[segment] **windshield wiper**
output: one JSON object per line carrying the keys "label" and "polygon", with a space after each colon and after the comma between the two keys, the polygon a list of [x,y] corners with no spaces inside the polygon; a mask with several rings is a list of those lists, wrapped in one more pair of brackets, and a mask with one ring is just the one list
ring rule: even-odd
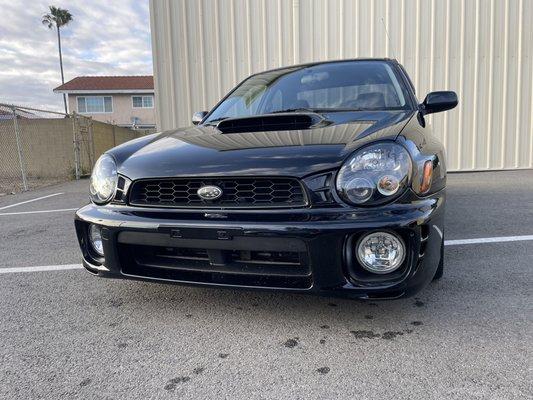
{"label": "windshield wiper", "polygon": [[318,109],[304,108],[291,108],[289,109],[279,110],[271,112],[269,113],[271,114],[284,113],[303,112],[308,112],[315,113],[319,112]]}
{"label": "windshield wiper", "polygon": [[365,109],[359,108],[291,108],[293,109],[289,109],[274,111],[270,114],[283,113],[301,112],[324,113],[347,112],[360,111],[366,111]]}
{"label": "windshield wiper", "polygon": [[226,117],[217,118],[212,120],[207,121],[205,124],[205,126],[208,126],[215,125],[219,122],[229,118],[231,118],[226,116]]}

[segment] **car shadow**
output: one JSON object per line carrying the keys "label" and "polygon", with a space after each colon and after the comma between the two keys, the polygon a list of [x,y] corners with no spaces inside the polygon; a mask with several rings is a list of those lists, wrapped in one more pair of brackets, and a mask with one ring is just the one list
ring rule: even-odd
{"label": "car shadow", "polygon": [[[357,300],[301,294],[196,287],[140,282],[120,281],[120,300],[126,310],[155,318],[160,322],[171,321],[176,324],[189,320],[193,323],[225,324],[230,323],[235,325],[260,326],[268,325],[273,329],[285,327],[313,327],[319,330],[323,326],[351,331],[371,331],[381,335],[385,332],[409,332],[422,326],[430,326],[435,329],[461,329],[460,323],[479,312],[479,307],[472,307],[472,302],[478,302],[482,308],[487,306],[487,312],[498,312],[502,305],[501,299],[513,294],[504,291],[495,296],[495,281],[504,279],[508,271],[500,268],[487,267],[486,261],[490,259],[495,266],[499,264],[498,257],[502,257],[501,264],[509,261],[512,251],[503,249],[497,256],[492,252],[486,253],[486,248],[463,248],[455,246],[446,249],[446,273],[442,279],[431,283],[415,297],[395,300]],[[106,281],[109,287],[106,291],[111,299],[117,292],[117,281]],[[465,254],[477,262],[466,262]]]}

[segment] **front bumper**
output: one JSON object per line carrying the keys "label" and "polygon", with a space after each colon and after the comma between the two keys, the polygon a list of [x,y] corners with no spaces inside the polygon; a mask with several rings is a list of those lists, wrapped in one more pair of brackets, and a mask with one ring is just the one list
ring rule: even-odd
{"label": "front bumper", "polygon": [[[431,281],[439,264],[441,254],[445,193],[442,191],[427,198],[404,204],[394,204],[368,209],[334,208],[281,210],[201,212],[196,210],[151,209],[114,205],[102,206],[88,205],[77,211],[75,224],[78,238],[83,254],[83,264],[88,271],[103,277],[136,279],[187,284],[289,291],[358,298],[396,298],[415,294]],[[388,276],[371,276],[359,267],[352,253],[353,245],[359,236],[374,230],[389,230],[399,234],[406,242],[407,256],[401,268]],[[94,254],[87,242],[87,228],[90,223],[101,225],[105,259]]]}

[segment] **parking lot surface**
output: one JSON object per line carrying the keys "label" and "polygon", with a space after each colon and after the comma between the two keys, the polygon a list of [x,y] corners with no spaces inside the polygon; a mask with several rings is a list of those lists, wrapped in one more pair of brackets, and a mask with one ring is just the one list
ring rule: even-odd
{"label": "parking lot surface", "polygon": [[220,398],[322,399],[345,398],[376,399],[521,399],[533,397],[533,241],[526,235],[533,235],[533,171],[521,171],[449,174],[445,239],[450,240],[514,237],[517,241],[469,244],[450,243],[445,249],[445,276],[414,298],[392,301],[368,302],[277,293],[238,291],[98,279],[80,269],[30,271],[28,267],[80,264],[80,258],[73,225],[73,210],[87,203],[87,181],[72,182],[14,196],[0,196],[0,399],[55,398],[111,399],[152,398],[176,398],[187,399]]}

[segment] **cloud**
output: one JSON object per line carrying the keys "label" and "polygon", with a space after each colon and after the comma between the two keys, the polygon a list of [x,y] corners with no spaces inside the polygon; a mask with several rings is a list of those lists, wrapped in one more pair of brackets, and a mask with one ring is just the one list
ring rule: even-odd
{"label": "cloud", "polygon": [[143,75],[152,74],[152,64],[148,4],[148,0],[137,1],[133,0],[110,1],[100,0],[83,1],[79,0],[18,1],[0,0],[0,8],[2,12],[2,24],[0,24],[0,102],[16,104],[62,111],[62,95],[53,93],[53,89],[61,84],[56,32],[41,24],[42,17],[48,10],[49,4],[68,9],[73,15],[73,21],[61,30],[65,82],[79,75]]}

